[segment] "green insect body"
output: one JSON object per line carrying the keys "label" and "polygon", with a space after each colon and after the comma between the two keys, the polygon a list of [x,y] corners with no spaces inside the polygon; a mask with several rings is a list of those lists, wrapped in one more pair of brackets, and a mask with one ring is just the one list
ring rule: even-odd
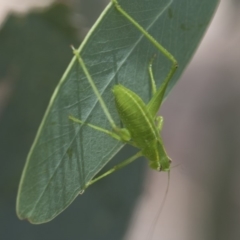
{"label": "green insect body", "polygon": [[115,97],[116,107],[121,120],[128,131],[129,131],[133,145],[140,149],[142,153],[150,162],[150,167],[158,171],[169,171],[171,161],[167,154],[162,146],[162,142],[159,133],[159,129],[156,125],[154,120],[147,107],[141,98],[136,94],[129,89],[121,85],[117,85],[113,87],[113,92]]}

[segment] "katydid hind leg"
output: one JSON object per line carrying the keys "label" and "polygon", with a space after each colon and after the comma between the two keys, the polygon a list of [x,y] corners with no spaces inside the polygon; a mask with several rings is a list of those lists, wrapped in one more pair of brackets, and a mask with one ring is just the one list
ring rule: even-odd
{"label": "katydid hind leg", "polygon": [[153,97],[148,104],[148,107],[149,111],[153,117],[155,117],[160,107],[163,100],[164,95],[169,82],[172,78],[174,74],[176,71],[178,65],[177,61],[173,55],[165,48],[153,37],[135,20],[120,6],[117,0],[111,0],[112,3],[119,12],[129,21],[150,41],[158,50],[160,52],[167,58],[171,61],[172,64],[168,74],[160,88],[157,90]]}

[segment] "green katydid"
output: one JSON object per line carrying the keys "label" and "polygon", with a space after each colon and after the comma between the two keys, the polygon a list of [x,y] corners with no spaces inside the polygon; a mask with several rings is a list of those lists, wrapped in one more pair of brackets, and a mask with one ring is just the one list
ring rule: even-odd
{"label": "green katydid", "polygon": [[77,50],[73,49],[73,51],[89,82],[112,128],[112,131],[107,130],[76,118],[73,116],[68,116],[72,121],[79,124],[84,124],[98,131],[100,131],[118,140],[131,145],[140,149],[139,152],[103,174],[87,183],[86,184],[85,188],[106,176],[126,166],[141,156],[145,156],[149,161],[149,165],[153,170],[169,172],[170,170],[171,159],[167,155],[159,132],[162,128],[163,118],[156,115],[163,101],[164,95],[169,82],[172,78],[177,68],[177,62],[173,55],[158,42],[143,28],[120,6],[117,0],[111,0],[116,9],[136,27],[156,48],[172,62],[171,68],[166,78],[158,90],[157,91],[152,69],[152,64],[154,57],[151,60],[148,68],[151,81],[153,95],[147,106],[137,94],[120,84],[113,87],[113,93],[115,98],[116,106],[119,116],[125,128],[121,128],[116,125],[90,74],[82,58]]}

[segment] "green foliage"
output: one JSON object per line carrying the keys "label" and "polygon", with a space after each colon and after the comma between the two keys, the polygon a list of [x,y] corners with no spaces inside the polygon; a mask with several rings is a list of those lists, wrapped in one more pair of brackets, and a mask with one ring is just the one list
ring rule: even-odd
{"label": "green foliage", "polygon": [[[123,144],[90,128],[74,124],[68,119],[68,115],[73,115],[83,120],[110,130],[109,124],[89,84],[78,63],[73,59],[67,69],[55,90],[28,157],[22,177],[18,198],[17,210],[20,218],[26,218],[33,223],[42,223],[50,220],[66,208],[84,188],[85,184],[92,179],[119,150]],[[81,55],[85,62],[115,121],[120,125],[119,118],[116,111],[111,90],[116,83],[120,83],[139,94],[146,103],[150,99],[151,91],[147,69],[149,61],[158,50],[131,24],[113,8],[109,5],[89,33],[81,47]],[[170,84],[169,91],[174,85],[189,61],[210,21],[212,15],[218,1],[199,0],[187,0],[175,1],[165,0],[161,1],[157,0],[144,1],[134,0],[121,0],[121,5],[130,15],[146,29],[172,53],[178,61],[179,69]],[[169,71],[170,62],[159,53],[153,66],[155,79],[159,87]]]}

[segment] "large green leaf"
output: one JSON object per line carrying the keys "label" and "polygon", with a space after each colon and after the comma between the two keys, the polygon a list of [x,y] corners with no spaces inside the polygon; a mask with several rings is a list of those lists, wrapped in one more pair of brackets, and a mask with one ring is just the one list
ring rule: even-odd
{"label": "large green leaf", "polygon": [[[90,181],[119,150],[123,144],[107,136],[88,127],[75,124],[67,118],[71,115],[110,130],[109,124],[92,90],[77,61],[73,58],[56,89],[53,95],[30,152],[25,166],[20,185],[17,204],[18,215],[22,219],[26,218],[33,223],[41,223],[51,220],[68,206],[83,189],[86,183]],[[105,10],[86,38],[80,48],[81,54],[95,82],[116,122],[120,124],[116,111],[111,90],[114,84],[120,83],[136,92],[147,102],[150,98],[151,92],[147,67],[152,56],[157,52],[157,58],[154,63],[154,75],[159,87],[169,70],[170,63],[149,41],[110,4]],[[218,1],[214,0],[180,0],[176,1],[164,0],[122,0],[120,2],[123,8],[171,52],[178,60],[179,68],[170,85],[168,91],[174,85],[193,54],[211,18]]]}

